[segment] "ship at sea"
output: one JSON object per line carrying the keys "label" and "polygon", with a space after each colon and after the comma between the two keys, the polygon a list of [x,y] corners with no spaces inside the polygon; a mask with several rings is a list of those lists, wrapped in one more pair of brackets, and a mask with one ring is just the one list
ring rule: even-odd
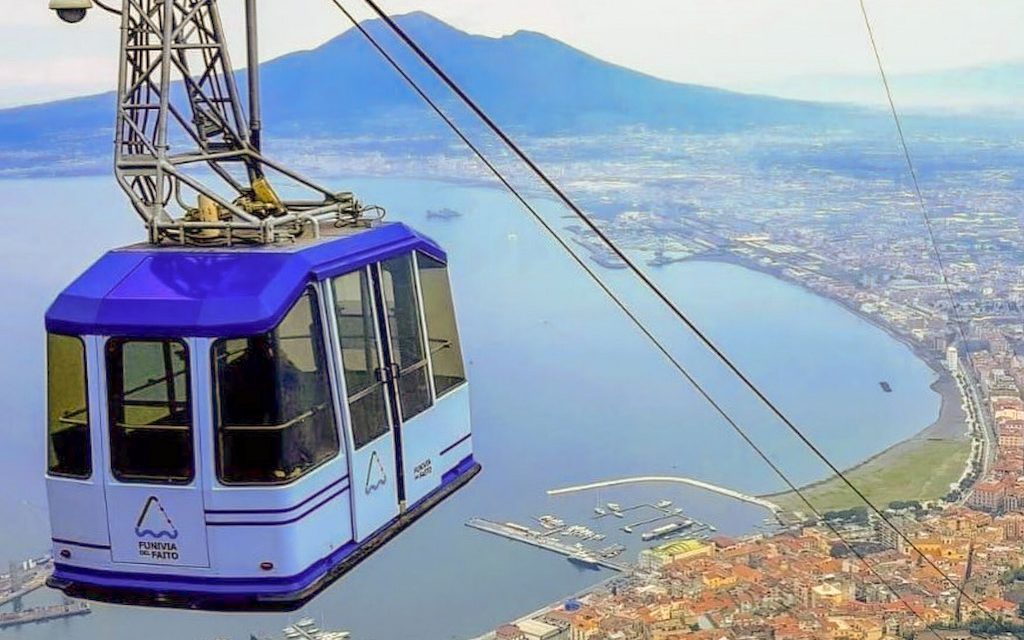
{"label": "ship at sea", "polygon": [[883,391],[887,393],[891,393],[892,392],[892,388],[888,381],[881,381],[879,384]]}

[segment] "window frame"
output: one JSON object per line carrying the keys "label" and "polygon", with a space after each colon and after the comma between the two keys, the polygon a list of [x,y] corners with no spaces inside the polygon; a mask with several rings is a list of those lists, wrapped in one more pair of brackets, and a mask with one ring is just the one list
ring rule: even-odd
{"label": "window frame", "polygon": [[[47,449],[47,476],[61,479],[85,481],[91,480],[95,472],[93,438],[93,422],[91,414],[90,389],[90,376],[88,362],[88,346],[83,336],[74,334],[65,334],[54,332],[47,332],[47,355],[46,364],[47,384],[46,411],[47,431],[46,435]],[[54,470],[50,462],[50,450],[53,433],[49,415],[50,403],[50,379],[52,362],[49,356],[49,341],[51,337],[69,338],[77,341],[81,348],[82,377],[85,404],[84,411],[86,422],[88,471],[86,475],[59,472]]]}
{"label": "window frame", "polygon": [[[107,454],[109,458],[108,468],[116,481],[123,484],[138,485],[157,485],[188,486],[195,482],[198,468],[200,463],[197,459],[196,432],[197,415],[193,401],[192,374],[193,359],[190,347],[186,338],[180,337],[110,336],[103,345],[105,372],[105,382],[107,434]],[[112,406],[113,398],[111,384],[111,345],[116,345],[121,349],[120,368],[121,386],[124,387],[124,357],[123,346],[128,343],[147,343],[177,345],[181,347],[185,356],[185,365],[184,369],[186,397],[185,402],[189,423],[187,427],[168,425],[167,431],[187,431],[189,436],[189,472],[186,478],[174,478],[151,476],[134,476],[126,475],[115,468],[115,459],[113,451],[115,429],[125,427],[118,427],[113,420]],[[124,400],[125,390],[121,388],[121,407],[125,406]]]}
{"label": "window frame", "polygon": [[[335,341],[337,382],[334,386],[337,392],[339,406],[343,420],[343,426],[347,431],[353,452],[357,452],[385,437],[393,436],[396,426],[393,413],[398,402],[397,394],[392,394],[387,379],[377,379],[372,385],[351,394],[346,374],[342,328],[337,312],[337,301],[335,282],[344,277],[358,274],[365,281],[373,331],[372,341],[377,357],[377,366],[371,375],[378,376],[377,372],[386,369],[385,361],[384,328],[381,321],[386,314],[382,306],[382,298],[375,282],[377,275],[374,268],[380,263],[372,262],[360,267],[330,276],[323,281],[325,288],[330,290],[330,325]],[[352,416],[351,404],[369,395],[377,388],[383,397],[384,416],[387,428],[375,437],[362,442],[358,440]]]}
{"label": "window frame", "polygon": [[[416,258],[417,250],[413,249],[374,262],[372,271],[380,291],[379,312],[383,322],[384,334],[381,338],[384,355],[391,361],[387,365],[395,364],[397,374],[391,378],[394,389],[394,410],[396,414],[397,423],[403,426],[434,407],[437,400],[435,392],[422,297],[422,290]],[[410,271],[417,316],[416,326],[423,355],[422,359],[404,368],[396,359],[400,350],[395,342],[395,332],[387,305],[387,293],[385,287],[385,262],[407,257]],[[428,404],[411,416],[406,416],[402,403],[402,377],[425,368]]]}
{"label": "window frame", "polygon": [[[413,251],[414,257],[414,265],[420,308],[420,312],[425,350],[429,368],[431,393],[435,404],[440,400],[468,384],[468,374],[462,344],[462,337],[459,330],[458,315],[456,311],[452,289],[448,262],[418,249]],[[421,274],[420,259],[421,254],[427,258],[435,261],[443,266],[445,278],[448,286],[448,296],[446,301],[449,305],[453,319],[460,361],[463,375],[461,381],[447,388],[441,393],[437,392],[433,360],[434,352],[430,346],[430,335],[427,323],[427,314],[424,302]]]}
{"label": "window frame", "polygon": [[[241,336],[212,338],[209,343],[210,388],[211,400],[211,436],[213,443],[214,473],[217,484],[228,487],[282,487],[301,481],[317,470],[338,459],[345,450],[345,439],[340,425],[335,388],[332,378],[335,366],[332,362],[329,329],[330,318],[326,315],[324,295],[316,283],[309,283],[277,324],[268,331],[261,334]],[[312,294],[313,319],[319,326],[322,361],[322,373],[328,395],[323,410],[330,413],[336,438],[336,445],[331,454],[316,464],[305,469],[298,476],[277,480],[239,481],[226,479],[224,472],[224,452],[220,394],[221,386],[217,368],[216,349],[219,343],[239,339],[246,340],[262,335],[272,334],[308,294]],[[268,432],[272,431],[283,432],[298,425],[301,421],[315,413],[310,409],[280,425],[254,426],[249,428],[242,426],[229,427],[229,430],[241,431]]]}

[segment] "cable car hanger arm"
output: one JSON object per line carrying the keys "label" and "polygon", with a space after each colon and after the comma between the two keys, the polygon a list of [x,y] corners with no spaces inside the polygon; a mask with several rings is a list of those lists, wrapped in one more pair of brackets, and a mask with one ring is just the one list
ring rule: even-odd
{"label": "cable car hanger arm", "polygon": [[[358,224],[369,209],[363,208],[349,192],[334,192],[266,157],[262,151],[262,133],[256,0],[245,0],[248,94],[244,105],[231,62],[217,0],[122,0],[118,10],[108,2],[95,2],[101,9],[120,16],[121,32],[115,135],[115,177],[146,226],[151,243],[207,244],[268,243],[290,240],[306,232],[317,235],[321,224]],[[93,5],[92,0],[51,0],[50,5],[64,21],[78,22]],[[280,177],[312,195],[296,200],[281,199],[271,184],[270,176]]]}

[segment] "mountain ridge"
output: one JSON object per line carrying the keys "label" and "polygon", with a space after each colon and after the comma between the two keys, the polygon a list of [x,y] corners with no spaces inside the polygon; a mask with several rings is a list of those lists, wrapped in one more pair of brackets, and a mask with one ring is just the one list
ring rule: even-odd
{"label": "mountain ridge", "polygon": [[[741,93],[699,85],[672,82],[608,62],[538,32],[525,30],[498,37],[465,33],[420,10],[395,18],[495,120],[512,131],[535,136],[596,133],[629,126],[696,132],[719,132],[771,126],[829,122],[856,115],[857,111],[845,107]],[[356,29],[349,29],[313,49],[288,53],[261,65],[264,120],[267,124],[267,137],[299,138],[312,135],[335,138],[357,135],[417,135],[440,132],[442,126]],[[7,151],[40,151],[55,146],[84,153],[112,139],[115,93],[104,93],[0,110],[0,149]],[[451,95],[396,38],[381,20],[372,20],[363,24],[429,92],[449,108],[455,103]],[[244,85],[245,73],[239,73],[239,82]]]}

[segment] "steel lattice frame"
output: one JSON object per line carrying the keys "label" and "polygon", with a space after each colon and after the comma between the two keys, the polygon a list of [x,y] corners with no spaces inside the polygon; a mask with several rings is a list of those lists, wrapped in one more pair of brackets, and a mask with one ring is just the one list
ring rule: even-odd
{"label": "steel lattice frame", "polygon": [[[309,226],[317,233],[321,222],[350,223],[359,219],[360,210],[351,193],[333,193],[267,159],[252,142],[254,134],[247,125],[228,52],[216,0],[122,0],[121,43],[115,147],[115,176],[146,224],[151,242],[234,241],[273,242],[293,237]],[[316,199],[284,202],[284,207],[270,216],[245,206],[238,198],[252,193],[251,182],[263,176],[266,170],[281,174],[312,191]],[[221,221],[198,221],[195,215],[197,204],[190,199],[202,193],[219,205]],[[186,173],[187,166],[204,164],[212,170],[217,189],[200,179],[196,172]]]}

